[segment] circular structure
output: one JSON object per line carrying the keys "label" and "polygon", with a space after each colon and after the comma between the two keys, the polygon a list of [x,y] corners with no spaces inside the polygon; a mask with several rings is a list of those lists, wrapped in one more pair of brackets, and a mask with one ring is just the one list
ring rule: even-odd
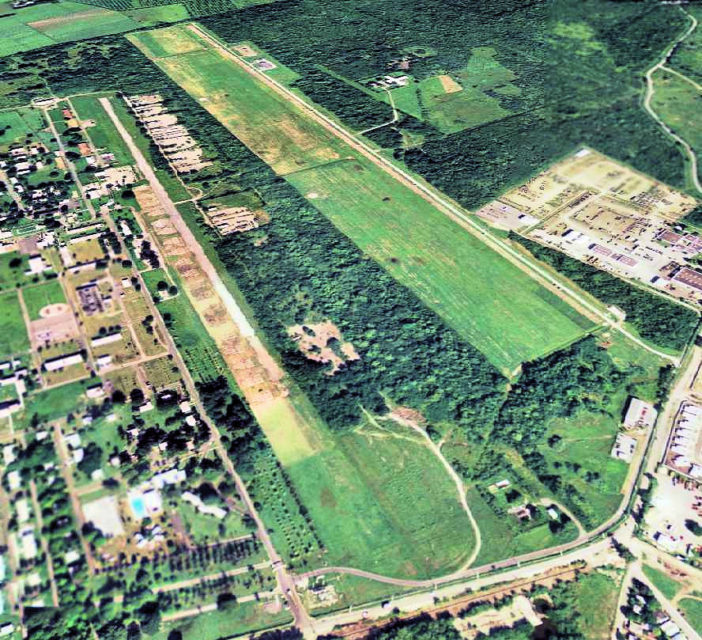
{"label": "circular structure", "polygon": [[44,307],[40,310],[39,314],[41,318],[50,318],[59,316],[70,312],[70,308],[68,304],[64,303],[54,303],[56,304],[51,304]]}

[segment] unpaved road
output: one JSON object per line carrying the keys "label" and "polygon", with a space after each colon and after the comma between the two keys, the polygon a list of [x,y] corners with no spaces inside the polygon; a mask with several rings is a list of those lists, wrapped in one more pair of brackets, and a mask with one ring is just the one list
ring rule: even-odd
{"label": "unpaved road", "polygon": [[396,414],[390,415],[394,421],[413,430],[423,438],[427,446],[431,451],[440,461],[455,484],[458,491],[459,501],[469,520],[474,533],[475,541],[473,551],[460,570],[466,569],[474,563],[479,554],[482,544],[481,532],[477,522],[468,504],[466,496],[466,492],[463,481],[443,454],[439,446],[431,439],[426,430],[410,420],[406,420]]}
{"label": "unpaved road", "polygon": [[645,73],[646,90],[643,102],[643,107],[665,132],[670,137],[683,147],[689,159],[690,178],[697,191],[702,194],[702,185],[699,181],[697,155],[689,144],[664,123],[652,107],[651,102],[655,92],[653,77],[656,71],[663,69],[677,74],[691,82],[688,78],[665,66],[677,46],[697,29],[698,22],[695,17],[680,7],[679,8],[691,21],[689,28],[667,48],[661,59]]}
{"label": "unpaved road", "polygon": [[[279,588],[286,598],[297,625],[306,635],[311,635],[311,621],[295,589],[294,581],[276,550],[243,481],[236,471],[221,441],[221,434],[215,425],[208,419],[199,399],[199,395],[183,361],[179,357],[179,364],[192,399],[196,402],[213,435],[218,453],[235,484],[238,492],[249,513],[256,524],[258,536],[265,548],[276,575]],[[101,97],[100,102],[133,156],[139,169],[147,180],[158,198],[161,205],[198,259],[202,258],[201,267],[210,278],[214,288],[216,281],[226,295],[234,305],[230,312],[241,314],[245,324],[242,326],[250,325],[202,249],[192,234],[165,190],[160,183],[151,167],[115,113],[108,99]],[[176,348],[168,331],[169,347],[177,353]],[[253,338],[253,328],[250,328],[251,334]],[[155,317],[160,315],[155,310]]]}

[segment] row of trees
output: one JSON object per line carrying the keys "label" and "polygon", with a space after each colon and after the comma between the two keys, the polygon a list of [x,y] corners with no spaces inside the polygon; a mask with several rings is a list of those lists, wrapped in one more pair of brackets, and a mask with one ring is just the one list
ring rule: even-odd
{"label": "row of trees", "polygon": [[510,238],[526,247],[535,257],[549,265],[606,304],[620,307],[626,314],[626,320],[634,326],[643,339],[649,340],[662,347],[680,350],[687,344],[699,324],[699,316],[692,310],[642,288],[631,284],[607,272],[598,269],[550,248],[512,233]]}

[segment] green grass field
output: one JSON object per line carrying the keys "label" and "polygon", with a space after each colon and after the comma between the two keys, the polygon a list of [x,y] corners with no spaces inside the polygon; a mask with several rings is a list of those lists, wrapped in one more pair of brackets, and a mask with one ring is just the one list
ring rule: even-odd
{"label": "green grass field", "polygon": [[678,605],[686,619],[694,629],[702,629],[702,599],[684,598],[678,602]]}
{"label": "green grass field", "polygon": [[31,279],[24,274],[28,267],[28,257],[17,252],[11,252],[0,254],[0,291],[8,290],[28,283]]}
{"label": "green grass field", "polygon": [[652,583],[666,598],[670,600],[674,599],[677,594],[681,589],[683,585],[673,578],[668,575],[663,571],[646,564],[644,564],[642,568],[644,574]]}
{"label": "green grass field", "polygon": [[[503,371],[511,371],[522,361],[532,359],[566,344],[583,334],[591,324],[513,265],[488,248],[415,193],[372,164],[214,48],[198,49],[193,44],[193,34],[183,25],[132,35],[128,37],[251,149],[287,179],[356,244],[385,267],[396,279],[410,288]],[[172,52],[184,47],[187,52],[160,57],[164,50]],[[347,162],[332,162],[341,158],[352,158]]]}
{"label": "green grass field", "polygon": [[278,613],[267,613],[264,608],[264,603],[254,602],[236,604],[233,608],[221,611],[215,611],[177,621],[163,623],[160,632],[152,637],[156,640],[165,640],[176,635],[168,635],[179,630],[183,640],[217,640],[234,637],[267,628],[292,622],[292,615],[284,608]]}
{"label": "green grass field", "polygon": [[22,293],[28,315],[30,320],[35,320],[40,318],[40,312],[42,308],[50,304],[65,303],[66,299],[60,283],[57,279],[53,279],[39,285],[23,287]]}
{"label": "green grass field", "polygon": [[589,640],[608,640],[616,613],[617,597],[621,580],[602,573],[590,573],[580,577],[575,585],[575,606],[580,615],[578,619],[578,625],[583,636]]}
{"label": "green grass field", "polygon": [[186,8],[183,4],[173,4],[169,5],[155,6],[126,11],[126,15],[141,26],[152,26],[161,23],[175,22],[187,19],[189,14]]}
{"label": "green grass field", "polygon": [[0,357],[5,357],[13,354],[17,354],[28,351],[30,345],[28,335],[18,297],[17,292],[12,291],[0,294]]}
{"label": "green grass field", "polygon": [[115,156],[115,164],[122,165],[133,163],[133,158],[113,124],[102,107],[97,96],[78,96],[70,100],[80,121],[88,120],[94,122],[94,126],[87,127],[86,132],[98,150],[105,152],[112,152]]}
{"label": "green grass field", "polygon": [[504,371],[510,371],[520,363],[555,349],[583,334],[588,322],[508,261],[499,256],[471,234],[465,231],[415,193],[366,161],[350,161],[329,164],[289,176],[289,181],[303,194],[317,194],[311,202],[364,251],[381,264],[401,283],[413,289],[421,299]]}
{"label": "green grass field", "polygon": [[475,543],[469,521],[459,505],[457,490],[438,460],[407,428],[383,424],[382,427],[368,425],[349,434],[324,438],[323,449],[310,456],[285,465],[305,505],[309,509],[322,540],[327,542],[327,562],[332,565],[355,566],[386,574],[421,578],[445,574],[459,567],[468,557]]}
{"label": "green grass field", "polygon": [[78,414],[84,409],[86,402],[84,394],[85,388],[96,383],[89,378],[44,391],[39,391],[31,394],[26,401],[26,408],[16,421],[17,425],[23,428],[31,423],[32,417],[36,415],[39,423],[44,423],[67,416],[69,414]]}
{"label": "green grass field", "polygon": [[466,87],[454,93],[446,93],[437,77],[433,77],[422,81],[420,85],[420,91],[421,101],[427,112],[429,121],[444,133],[453,133],[507,116],[511,113],[500,106],[499,100],[484,93],[478,89]]}
{"label": "green grass field", "polygon": [[51,45],[56,43],[73,41],[105,35],[119,33],[137,28],[139,24],[122,13],[102,8],[93,7],[75,2],[61,0],[57,2],[45,3],[13,10],[10,14],[0,17],[0,55],[6,55]]}

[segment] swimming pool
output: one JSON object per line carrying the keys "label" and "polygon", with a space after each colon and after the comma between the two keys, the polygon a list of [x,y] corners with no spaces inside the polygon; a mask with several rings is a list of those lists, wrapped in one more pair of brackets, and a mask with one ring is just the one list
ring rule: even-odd
{"label": "swimming pool", "polygon": [[147,515],[145,503],[142,495],[140,494],[129,496],[129,503],[132,511],[134,515],[137,519],[143,519]]}

